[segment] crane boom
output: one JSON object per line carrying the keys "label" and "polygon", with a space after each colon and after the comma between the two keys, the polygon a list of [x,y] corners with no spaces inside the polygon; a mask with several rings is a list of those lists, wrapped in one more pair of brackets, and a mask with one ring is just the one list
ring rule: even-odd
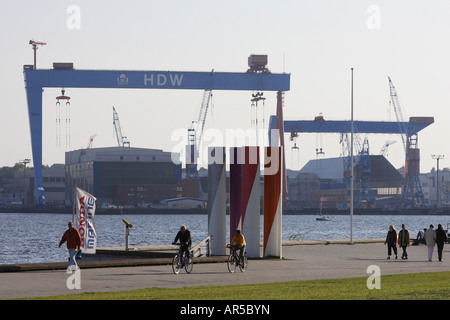
{"label": "crane boom", "polygon": [[113,107],[113,123],[116,135],[117,142],[119,147],[130,147],[130,143],[127,139],[126,137],[122,136],[121,128],[119,119],[118,115],[114,106]]}
{"label": "crane boom", "polygon": [[202,137],[202,135],[206,121],[206,117],[210,102],[212,94],[212,90],[205,90],[202,101],[201,109],[200,110],[197,121],[196,137],[197,139],[196,143],[197,151],[200,146]]}
{"label": "crane boom", "polygon": [[396,89],[391,80],[388,76],[390,88],[390,94],[391,102],[393,106],[397,121],[399,126],[400,132],[402,132],[401,136],[405,151],[407,148],[407,142],[406,138],[407,132],[407,128],[404,121],[403,116]]}
{"label": "crane boom", "polygon": [[419,177],[420,173],[420,150],[418,147],[417,133],[410,132],[404,121],[396,90],[389,76],[389,80],[391,101],[393,105],[397,120],[400,130],[405,152],[404,181],[403,180],[402,197],[405,199],[411,199],[420,205],[424,205],[424,196],[421,182]]}
{"label": "crane boom", "polygon": [[387,141],[386,141],[379,154],[385,156],[387,155],[387,151],[389,146],[392,144],[396,143],[396,141],[394,140],[389,140]]}
{"label": "crane boom", "polygon": [[92,148],[93,145],[93,141],[97,134],[93,134],[95,135],[91,135],[89,141],[87,148],[88,149]]}
{"label": "crane boom", "polygon": [[188,130],[188,142],[186,160],[186,169],[188,178],[198,177],[197,165],[198,151],[200,147],[201,143],[202,136],[206,121],[206,118],[208,110],[212,95],[212,90],[206,89],[204,92],[202,102],[200,109],[197,120],[192,122],[191,126]]}

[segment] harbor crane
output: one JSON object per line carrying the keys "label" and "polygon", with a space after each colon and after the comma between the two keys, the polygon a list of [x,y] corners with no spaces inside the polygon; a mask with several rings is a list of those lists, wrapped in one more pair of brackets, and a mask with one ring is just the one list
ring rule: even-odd
{"label": "harbor crane", "polygon": [[93,144],[93,141],[97,134],[93,134],[95,135],[91,135],[89,141],[88,146],[87,144],[87,149],[88,149],[92,148]]}
{"label": "harbor crane", "polygon": [[393,107],[394,111],[399,127],[399,132],[401,132],[401,136],[405,151],[407,148],[406,140],[407,128],[405,122],[404,124],[403,114],[399,101],[396,89],[391,80],[390,77],[388,77],[390,89],[390,95],[391,103]]}
{"label": "harbor crane", "polygon": [[[403,116],[396,89],[391,80],[389,76],[390,95],[391,101],[397,120],[405,151],[404,182],[403,180],[402,197],[405,199],[413,199],[417,205],[424,205],[425,201],[423,192],[419,176],[420,176],[420,150],[418,147],[418,137],[417,132],[412,132],[403,120]],[[430,122],[430,119],[418,117],[414,121]]]}
{"label": "harbor crane", "polygon": [[[188,144],[186,148],[186,178],[198,178],[197,161],[199,157],[198,153],[200,148],[203,131],[205,126],[207,113],[211,100],[212,96],[212,92],[211,88],[206,88],[204,91],[199,113],[196,121],[192,121],[190,128],[188,130]],[[211,72],[211,76],[214,74],[214,68]],[[200,185],[200,193],[202,192]]]}
{"label": "harbor crane", "polygon": [[33,51],[34,49],[34,69],[36,69],[36,52],[38,48],[37,46],[39,46],[37,45],[43,46],[47,44],[44,42],[42,42],[31,40],[30,39],[29,44],[33,45],[32,46]]}
{"label": "harbor crane", "polygon": [[118,115],[114,106],[113,107],[113,123],[115,131],[117,142],[119,147],[130,147],[130,143],[126,137],[122,135],[120,123]]}
{"label": "harbor crane", "polygon": [[396,141],[394,140],[387,140],[383,146],[379,154],[385,156],[387,155],[387,151],[389,146],[392,144],[396,143]]}
{"label": "harbor crane", "polygon": [[199,150],[201,143],[202,136],[206,121],[206,118],[212,95],[212,91],[208,89],[204,91],[202,102],[198,116],[197,121],[192,121],[191,126],[188,130],[188,144],[186,152],[186,178],[198,178],[197,162]]}
{"label": "harbor crane", "polygon": [[[362,206],[373,207],[376,203],[376,198],[374,192],[369,184],[371,172],[369,143],[367,135],[362,143],[360,135],[357,125],[354,125],[354,152],[356,156],[354,164],[357,187],[355,203],[358,207],[364,207]],[[351,129],[348,127],[340,133],[340,141],[342,148],[342,156],[344,160],[344,180],[346,183],[350,183],[351,171],[351,141],[348,132]]]}

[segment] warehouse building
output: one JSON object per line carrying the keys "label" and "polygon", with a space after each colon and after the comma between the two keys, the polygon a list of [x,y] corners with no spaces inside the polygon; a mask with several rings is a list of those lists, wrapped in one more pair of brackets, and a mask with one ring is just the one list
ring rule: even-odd
{"label": "warehouse building", "polygon": [[[322,201],[323,207],[336,208],[344,208],[348,206],[350,197],[350,191],[344,177],[344,162],[345,158],[340,157],[338,158],[333,158],[310,160],[300,171],[298,175],[295,179],[290,179],[290,183],[288,184],[290,200],[295,200],[292,205],[298,205],[298,207],[307,207],[306,202],[309,197],[309,207],[318,207]],[[370,165],[368,179],[368,190],[374,194],[377,207],[388,207],[391,205],[397,205],[401,196],[403,178],[400,172],[382,155],[369,155]],[[355,199],[357,199],[358,192],[362,191],[361,182],[361,178],[358,173],[360,171],[356,161],[355,170]],[[358,205],[365,206],[363,201]]]}
{"label": "warehouse building", "polygon": [[76,186],[94,195],[97,199],[97,206],[101,206],[104,203],[116,203],[118,195],[116,193],[117,186],[127,185],[131,186],[148,185],[175,185],[181,180],[182,174],[182,168],[178,161],[179,155],[155,149],[150,149],[130,147],[106,147],[102,148],[83,149],[67,152],[65,157],[66,167],[66,202],[71,203]]}

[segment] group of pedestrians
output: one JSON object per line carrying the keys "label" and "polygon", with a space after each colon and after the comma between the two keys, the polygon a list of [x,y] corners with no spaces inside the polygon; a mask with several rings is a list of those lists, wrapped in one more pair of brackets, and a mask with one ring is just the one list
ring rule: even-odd
{"label": "group of pedestrians", "polygon": [[[406,228],[405,224],[402,224],[402,228],[397,235],[397,231],[392,224],[389,226],[389,230],[386,237],[385,243],[388,247],[388,255],[387,259],[390,259],[393,251],[396,260],[398,258],[397,251],[397,246],[403,250],[402,254],[401,259],[408,259],[407,249],[410,245],[410,238],[408,230]],[[432,257],[435,245],[437,246],[438,256],[439,261],[442,261],[442,255],[444,244],[448,240],[445,232],[442,225],[438,223],[438,227],[435,231],[432,223],[429,228],[424,231],[423,238],[428,250],[428,261],[432,261]]]}
{"label": "group of pedestrians", "polygon": [[[402,228],[398,233],[394,226],[390,225],[386,236],[385,243],[388,247],[388,260],[394,252],[396,260],[398,258],[397,251],[397,246],[402,249],[401,259],[406,260],[408,259],[407,249],[410,245],[410,237],[409,232],[406,228],[405,224],[402,224]],[[447,236],[441,224],[438,224],[438,227],[435,231],[432,223],[427,230],[426,228],[423,237],[428,249],[428,261],[432,261],[432,257],[435,245],[437,246],[438,256],[439,261],[442,261],[442,255],[444,243],[448,241]],[[67,248],[69,252],[69,268],[74,266],[77,270],[76,256],[81,250],[81,238],[77,229],[73,227],[73,222],[69,222],[68,227],[59,244],[60,247],[65,242],[67,242]],[[188,231],[184,225],[182,225],[174,240],[175,244],[178,239],[188,259],[189,257],[189,250],[191,243],[191,238],[189,230]],[[240,249],[240,256],[242,256],[243,248],[245,248],[245,240],[238,229],[236,234],[242,238],[237,241],[235,236],[231,242],[232,245],[236,243],[234,250]]]}

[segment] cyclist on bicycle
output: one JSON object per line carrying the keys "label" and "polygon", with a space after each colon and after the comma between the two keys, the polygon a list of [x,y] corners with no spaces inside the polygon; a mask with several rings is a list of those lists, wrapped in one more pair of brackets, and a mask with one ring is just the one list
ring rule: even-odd
{"label": "cyclist on bicycle", "polygon": [[245,248],[246,244],[244,236],[241,233],[239,229],[237,230],[236,230],[232,240],[230,244],[231,244],[231,248],[235,251],[238,249],[240,250],[239,254],[239,258],[242,263],[243,263],[243,255]]}
{"label": "cyclist on bicycle", "polygon": [[190,257],[190,253],[189,253],[192,241],[191,242],[191,238],[190,231],[186,228],[185,224],[180,227],[180,231],[177,234],[173,243],[175,245],[179,238],[180,242],[181,248],[182,253],[184,250],[186,258],[189,259]]}

